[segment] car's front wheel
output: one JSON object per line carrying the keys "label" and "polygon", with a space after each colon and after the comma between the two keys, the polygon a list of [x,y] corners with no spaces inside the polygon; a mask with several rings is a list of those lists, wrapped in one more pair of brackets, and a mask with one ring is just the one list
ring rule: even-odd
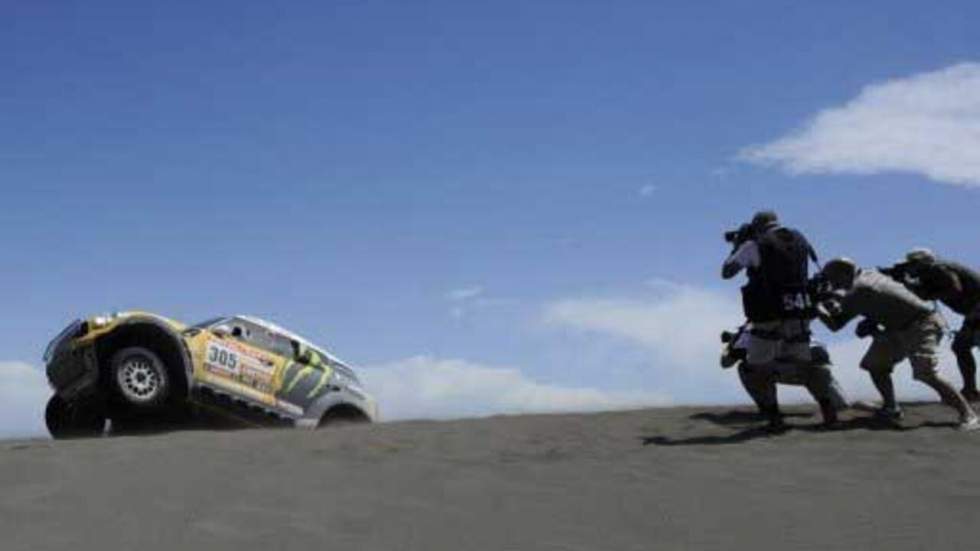
{"label": "car's front wheel", "polygon": [[128,347],[120,350],[113,355],[110,362],[110,375],[117,394],[127,405],[146,410],[158,408],[166,402],[170,394],[171,386],[171,379],[165,363],[151,350],[141,347]]}
{"label": "car's front wheel", "polygon": [[45,412],[45,421],[52,438],[59,439],[95,437],[102,435],[105,429],[106,419],[104,411],[96,404],[80,400],[69,402],[56,395],[49,400]]}

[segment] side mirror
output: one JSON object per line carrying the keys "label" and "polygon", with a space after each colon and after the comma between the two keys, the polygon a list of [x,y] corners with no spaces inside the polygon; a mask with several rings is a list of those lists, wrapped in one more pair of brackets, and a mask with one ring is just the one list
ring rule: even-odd
{"label": "side mirror", "polygon": [[222,324],[212,328],[211,332],[220,338],[225,338],[231,335],[232,331],[231,327],[225,324]]}

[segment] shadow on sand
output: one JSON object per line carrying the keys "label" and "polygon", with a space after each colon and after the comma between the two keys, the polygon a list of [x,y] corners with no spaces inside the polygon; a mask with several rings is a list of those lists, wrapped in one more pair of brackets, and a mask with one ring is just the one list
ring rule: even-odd
{"label": "shadow on sand", "polygon": [[[756,411],[742,410],[731,410],[723,413],[707,412],[696,413],[688,417],[690,420],[699,421],[706,421],[721,426],[728,427],[760,422],[764,421],[764,417]],[[798,418],[805,418],[812,417],[812,414],[802,413],[785,413],[783,417],[787,419]]]}
{"label": "shadow on sand", "polygon": [[[818,424],[804,425],[788,425],[781,429],[775,431],[765,426],[754,425],[732,434],[698,436],[687,438],[675,438],[663,435],[641,436],[643,446],[693,446],[716,445],[734,445],[762,438],[772,438],[794,431],[821,433],[845,432],[855,430],[905,432],[930,428],[953,428],[957,423],[928,421],[915,425],[903,425],[881,420],[867,415],[842,421],[832,428],[826,428]],[[691,420],[706,421],[724,427],[740,426],[749,423],[760,423],[764,421],[759,414],[749,411],[732,410],[724,413],[700,413],[690,416]],[[808,414],[795,413],[785,415],[786,419],[812,417]]]}

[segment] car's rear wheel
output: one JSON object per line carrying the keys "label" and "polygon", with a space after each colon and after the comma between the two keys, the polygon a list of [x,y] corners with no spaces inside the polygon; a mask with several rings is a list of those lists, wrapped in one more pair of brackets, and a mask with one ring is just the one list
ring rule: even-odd
{"label": "car's rear wheel", "polygon": [[322,429],[327,428],[334,428],[349,425],[370,423],[370,418],[362,411],[356,407],[348,405],[340,405],[334,407],[323,415],[318,424],[318,428]]}
{"label": "car's rear wheel", "polygon": [[69,402],[56,395],[49,400],[45,412],[45,419],[48,430],[52,437],[56,439],[81,438],[102,436],[105,428],[106,418],[103,409],[94,403],[80,400]]}
{"label": "car's rear wheel", "polygon": [[166,365],[155,352],[143,347],[129,347],[120,350],[113,355],[110,361],[110,376],[116,392],[125,404],[141,410],[152,410],[160,407],[168,400],[171,390],[171,378]]}

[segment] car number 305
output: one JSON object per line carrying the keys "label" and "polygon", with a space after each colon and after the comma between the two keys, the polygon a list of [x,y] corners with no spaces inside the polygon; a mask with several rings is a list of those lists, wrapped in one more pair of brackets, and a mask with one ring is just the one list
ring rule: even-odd
{"label": "car number 305", "polygon": [[225,369],[229,371],[236,371],[239,365],[239,358],[237,353],[213,345],[208,348],[207,361],[208,363]]}

